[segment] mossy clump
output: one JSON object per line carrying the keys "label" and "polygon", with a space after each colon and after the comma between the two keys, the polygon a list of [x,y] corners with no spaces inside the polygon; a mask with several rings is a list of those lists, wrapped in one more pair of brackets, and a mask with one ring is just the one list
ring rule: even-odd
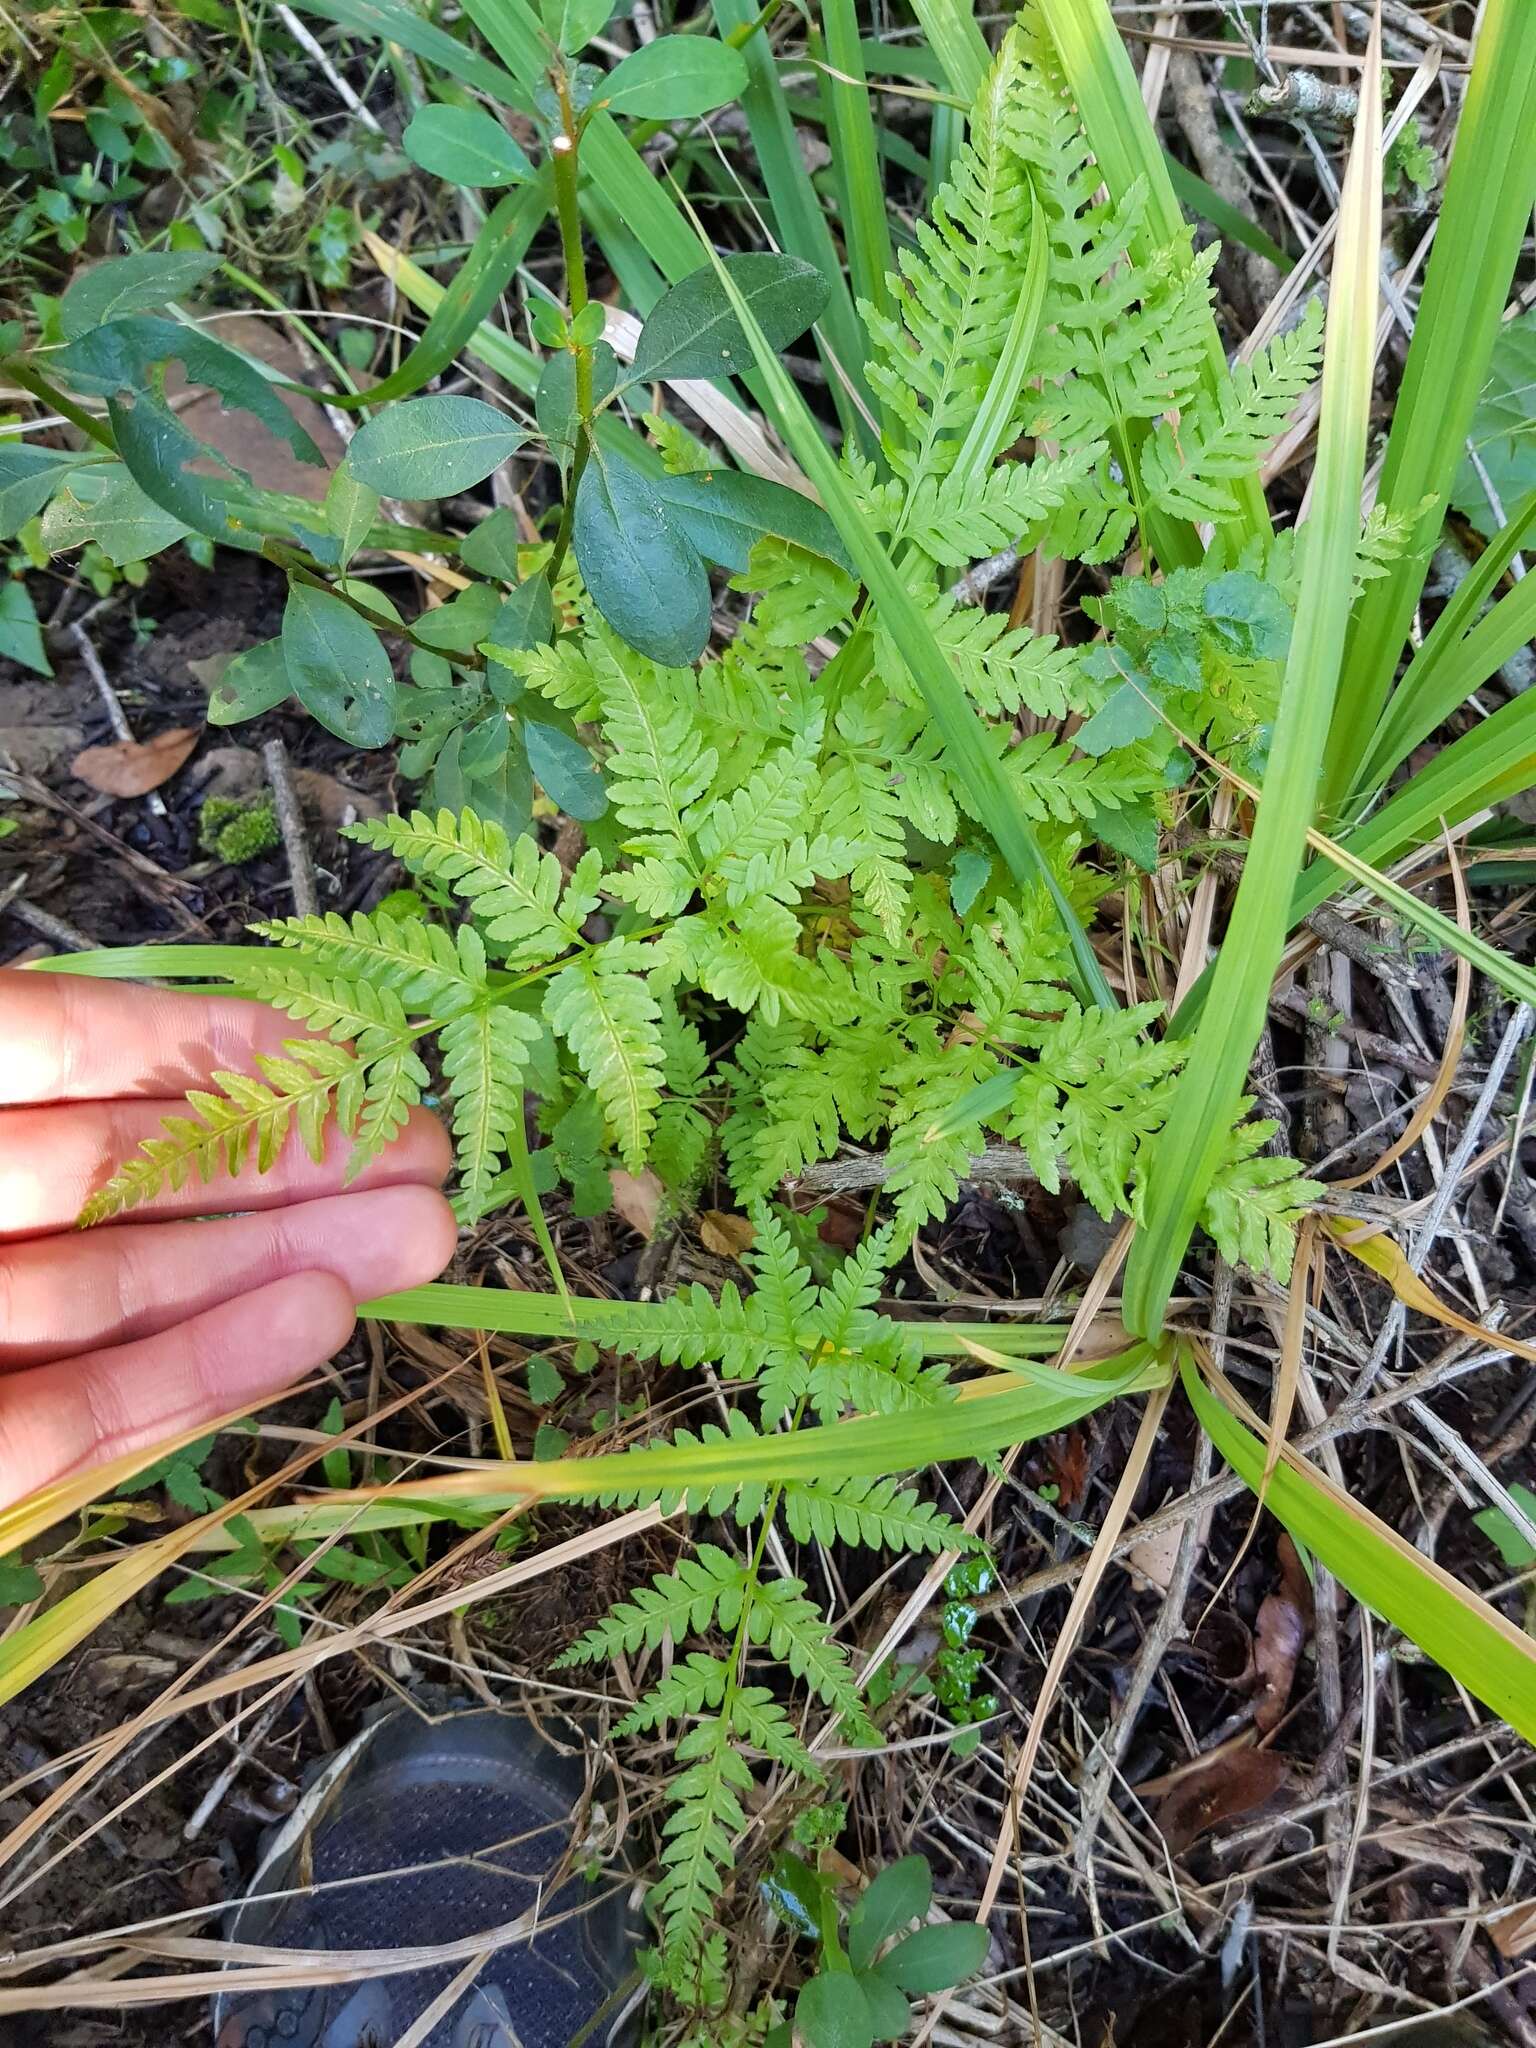
{"label": "mossy clump", "polygon": [[210,795],[205,801],[200,814],[199,841],[203,848],[230,866],[242,864],[276,848],[280,844],[281,836],[270,797],[263,796],[245,800]]}

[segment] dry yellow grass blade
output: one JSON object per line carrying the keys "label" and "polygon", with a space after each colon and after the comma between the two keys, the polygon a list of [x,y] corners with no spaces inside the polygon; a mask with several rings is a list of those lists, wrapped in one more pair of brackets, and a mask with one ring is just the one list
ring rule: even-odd
{"label": "dry yellow grass blade", "polygon": [[1325,1224],[1334,1243],[1383,1279],[1403,1305],[1488,1346],[1536,1363],[1536,1346],[1467,1318],[1442,1301],[1412,1268],[1401,1248],[1372,1225],[1345,1218],[1331,1218]]}

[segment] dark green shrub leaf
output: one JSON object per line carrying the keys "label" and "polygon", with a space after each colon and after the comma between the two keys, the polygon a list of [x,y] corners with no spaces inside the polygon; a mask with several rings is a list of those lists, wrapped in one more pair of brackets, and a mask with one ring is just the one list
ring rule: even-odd
{"label": "dark green shrub leaf", "polygon": [[848,1922],[848,1951],[854,1969],[862,1972],[872,1968],[880,1948],[928,1912],[932,1897],[932,1878],[927,1858],[915,1853],[881,1870],[854,1906]]}
{"label": "dark green shrub leaf", "polygon": [[141,394],[159,389],[152,373],[157,366],[173,361],[181,363],[189,383],[216,391],[225,408],[246,412],[306,464],[323,468],[325,458],[266,376],[234,351],[197,330],[171,320],[142,316],[112,321],[49,358],[55,372],[75,390],[110,397],[117,393]]}
{"label": "dark green shrub leaf", "polygon": [[251,719],[285,701],[292,692],[280,639],[272,639],[235,656],[211,691],[208,709],[209,723],[218,726],[229,726]]}
{"label": "dark green shrub leaf", "polygon": [[489,634],[503,601],[502,593],[489,584],[475,583],[444,606],[424,612],[412,623],[414,637],[430,647],[449,654],[470,652]]}
{"label": "dark green shrub leaf", "polygon": [[907,1997],[875,1970],[858,1973],[856,1979],[868,2002],[876,2041],[898,2040],[904,2038],[911,2024],[912,2014]]}
{"label": "dark green shrub leaf", "polygon": [[[632,368],[633,379],[720,377],[751,369],[755,358],[714,267],[707,264],[664,292],[646,320]],[[810,327],[827,303],[831,288],[816,268],[795,257],[773,252],[754,252],[724,259],[724,267],[775,349],[782,349]]]}
{"label": "dark green shrub leaf", "polygon": [[795,2029],[808,2048],[871,2048],[875,2038],[874,2018],[862,1988],[850,1973],[840,1971],[823,1973],[811,1979],[799,1992],[795,2008]]}
{"label": "dark green shrub leaf", "polygon": [[541,0],[540,11],[545,30],[557,47],[567,56],[574,56],[603,28],[612,12],[611,0]]}
{"label": "dark green shrub leaf", "polygon": [[344,461],[333,474],[324,501],[324,511],[327,523],[339,546],[338,567],[345,567],[363,543],[378,514],[379,493],[356,478]]}
{"label": "dark green shrub leaf", "polygon": [[75,277],[65,291],[60,304],[60,326],[66,340],[73,340],[90,330],[128,313],[159,308],[197,286],[220,266],[220,257],[203,251],[157,252],[145,251],[99,263]]}
{"label": "dark green shrub leaf", "polygon": [[868,1969],[883,1943],[927,1912],[932,1896],[932,1876],[926,1857],[914,1853],[882,1869],[854,1906],[848,1920],[848,1949],[850,1962],[857,1972]]}
{"label": "dark green shrub leaf", "polygon": [[876,1967],[879,1975],[902,1991],[921,1995],[955,1986],[979,1969],[987,1953],[990,1938],[985,1927],[971,1921],[921,1927],[882,1959]]}
{"label": "dark green shrub leaf", "polygon": [[704,651],[710,628],[710,590],[705,566],[690,542],[672,524],[650,479],[613,450],[594,445],[577,490],[572,541],[582,576],[599,611],[619,635],[640,652],[670,667],[691,664]]}
{"label": "dark green shrub leaf", "polygon": [[34,606],[25,585],[18,579],[0,580],[0,656],[42,675],[51,676],[54,672],[45,650]]}
{"label": "dark green shrub leaf", "polygon": [[407,125],[401,142],[407,155],[422,168],[456,186],[486,188],[518,183],[532,176],[533,167],[521,147],[493,116],[481,109],[432,104],[421,109]]}
{"label": "dark green shrub leaf", "polygon": [[505,413],[477,398],[434,396],[397,403],[366,423],[352,440],[347,462],[354,476],[384,495],[412,499],[437,499],[468,488],[486,478],[522,444],[525,435]]}
{"label": "dark green shrub leaf", "polygon": [[701,115],[738,98],[748,79],[746,62],[739,50],[717,40],[693,35],[665,35],[637,49],[621,60],[606,80],[600,96],[611,112],[651,119],[670,119]]}
{"label": "dark green shrub leaf", "polygon": [[12,538],[23,524],[41,510],[66,474],[81,464],[84,458],[76,452],[33,447],[17,441],[0,446],[0,539]]}
{"label": "dark green shrub leaf", "polygon": [[[570,351],[560,351],[545,362],[535,393],[535,415],[552,453],[563,469],[568,467],[575,449],[579,419],[576,398],[576,358]],[[614,390],[618,376],[618,361],[611,347],[605,342],[598,342],[593,349],[593,405],[599,404]]]}
{"label": "dark green shrub leaf", "polygon": [[522,727],[529,767],[534,777],[558,808],[577,820],[589,822],[603,815],[607,808],[607,797],[600,773],[587,748],[578,739],[555,726],[526,718]]}
{"label": "dark green shrub leaf", "polygon": [[484,518],[464,540],[460,548],[460,559],[465,566],[478,574],[514,583],[518,576],[518,554],[521,538],[516,516],[510,507],[501,507]]}
{"label": "dark green shrub leaf", "polygon": [[375,631],[341,599],[303,584],[291,584],[283,620],[282,655],[294,694],[315,719],[332,733],[360,748],[382,746],[393,734],[396,684],[388,656]]}
{"label": "dark green shrub leaf", "polygon": [[681,530],[705,559],[744,575],[752,546],[767,536],[776,536],[828,558],[851,573],[852,568],[833,524],[822,507],[800,492],[767,479],[731,470],[718,469],[665,476],[654,481],[672,524]]}
{"label": "dark green shrub leaf", "polygon": [[0,1607],[18,1606],[40,1598],[45,1590],[43,1581],[34,1568],[29,1565],[8,1560],[0,1560]]}

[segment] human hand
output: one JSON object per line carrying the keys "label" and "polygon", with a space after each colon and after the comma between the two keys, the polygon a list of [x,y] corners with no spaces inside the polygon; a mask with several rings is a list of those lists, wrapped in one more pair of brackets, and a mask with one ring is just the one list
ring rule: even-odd
{"label": "human hand", "polygon": [[[189,1184],[145,1204],[126,1222],[78,1234],[72,1226],[84,1200],[216,1070],[252,1071],[254,1054],[277,1053],[298,1027],[266,1006],[232,999],[204,999],[47,973],[0,971],[0,1304],[0,1507],[73,1470],[170,1436],[278,1389],[330,1357],[348,1338],[359,1301],[433,1279],[452,1257],[456,1225],[439,1188],[450,1165],[450,1144],[435,1117],[416,1110],[398,1140],[341,1193],[349,1142],[337,1132],[322,1165],[312,1161],[294,1133],[271,1172]],[[188,1220],[238,1210],[213,1223]]]}

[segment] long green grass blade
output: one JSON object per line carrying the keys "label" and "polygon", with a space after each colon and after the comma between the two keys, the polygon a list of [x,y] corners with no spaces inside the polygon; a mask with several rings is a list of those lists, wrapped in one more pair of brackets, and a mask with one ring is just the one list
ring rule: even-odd
{"label": "long green grass blade", "polygon": [[[564,1341],[582,1339],[625,1352],[650,1355],[683,1338],[697,1323],[685,1304],[666,1300],[645,1302],[558,1296],[508,1289],[435,1283],[368,1302],[358,1310],[362,1318]],[[973,1343],[1014,1356],[1050,1357],[1067,1338],[1066,1324],[999,1325],[975,1322],[933,1322],[918,1327],[925,1357],[964,1357]]]}
{"label": "long green grass blade", "polygon": [[717,258],[717,271],[753,349],[771,416],[817,491],[886,626],[901,647],[909,670],[976,811],[1017,880],[1026,885],[1043,884],[1069,937],[1080,993],[1101,1007],[1116,1008],[1114,996],[1083,927],[1010,794],[1000,766],[989,749],[981,721],[967,699],[929,625],[855,497],[807,406],[775,355],[750,308]]}
{"label": "long green grass blade", "polygon": [[1137,1345],[1111,1359],[1068,1373],[1037,1365],[1024,1375],[975,1382],[954,1401],[889,1415],[864,1416],[762,1437],[732,1436],[697,1444],[665,1444],[612,1454],[541,1462],[486,1463],[471,1471],[319,1502],[325,1509],[359,1499],[431,1500],[468,1504],[480,1511],[531,1497],[624,1501],[645,1494],[707,1497],[714,1490],[788,1478],[819,1480],[888,1477],[945,1461],[985,1456],[1069,1426],[1107,1401],[1168,1383],[1171,1368],[1152,1347]]}
{"label": "long green grass blade", "polygon": [[[1385,454],[1378,501],[1394,514],[1411,519],[1426,498],[1430,507],[1416,530],[1416,540],[1364,594],[1350,632],[1347,685],[1335,710],[1324,789],[1324,807],[1336,811],[1348,791],[1355,789],[1398,663],[1463,452],[1536,192],[1536,7],[1531,0],[1486,0],[1446,184],[1444,200]],[[1361,786],[1357,804],[1371,794]]]}
{"label": "long green grass blade", "polygon": [[822,79],[829,112],[829,140],[849,200],[842,224],[853,293],[885,313],[889,311],[889,275],[895,266],[889,229],[874,115],[866,77],[854,0],[823,0],[822,19],[827,61],[835,75]]}
{"label": "long green grass blade", "polygon": [[[843,381],[849,379],[866,408],[870,402],[864,375],[866,339],[822,205],[809,174],[774,56],[765,33],[750,34],[742,48],[750,79],[741,100],[782,248],[820,270],[830,287],[830,298],[818,324],[817,343],[828,371],[829,389],[843,426],[871,455],[876,449],[864,414]],[[712,0],[714,18],[722,35],[747,29],[758,19],[759,0]]]}
{"label": "long green grass blade", "polygon": [[504,70],[400,0],[298,0],[302,9],[385,45],[396,44],[470,86],[507,105],[528,111],[532,104],[522,84]]}
{"label": "long green grass blade", "polygon": [[1526,576],[1479,618],[1485,602],[1536,522],[1536,494],[1532,492],[1514,509],[1508,522],[1483,553],[1411,660],[1378,726],[1356,787],[1357,803],[1368,801],[1414,748],[1536,634],[1536,577]]}
{"label": "long green grass blade", "polygon": [[1132,1243],[1125,1283],[1126,1325],[1143,1335],[1156,1334],[1207,1189],[1225,1148],[1266,1010],[1270,982],[1285,941],[1290,900],[1306,846],[1350,611],[1373,372],[1381,213],[1379,162],[1381,118],[1379,44],[1373,36],[1343,196],[1327,331],[1312,514],[1301,534],[1298,584],[1302,594],[1276,716],[1273,744],[1246,865],[1194,1044],[1177,1088],[1168,1120],[1153,1149],[1145,1189],[1145,1224]]}
{"label": "long green grass blade", "polygon": [[[1396,1627],[1521,1735],[1536,1741],[1536,1642],[1299,1457],[1285,1452],[1271,1474],[1263,1495],[1267,1506],[1298,1541],[1366,1605]],[[1267,1466],[1263,1437],[1237,1419],[1186,1357],[1180,1360],[1184,1385],[1196,1415],[1228,1464],[1257,1493]]]}
{"label": "long green grass blade", "polygon": [[961,0],[914,0],[914,13],[951,89],[967,107],[973,105],[983,86],[992,61],[988,45],[970,7]]}
{"label": "long green grass blade", "polygon": [[1048,236],[1043,207],[1036,203],[1032,214],[1029,252],[1012,319],[994,374],[951,472],[950,485],[961,496],[979,486],[1003,445],[1032,357],[1044,301],[1048,271]]}
{"label": "long green grass blade", "polygon": [[553,202],[553,176],[548,164],[542,166],[533,181],[506,194],[485,220],[470,251],[443,292],[425,328],[400,365],[387,377],[361,394],[329,394],[329,403],[350,408],[381,405],[411,395],[449,367],[472,339],[516,273]]}

